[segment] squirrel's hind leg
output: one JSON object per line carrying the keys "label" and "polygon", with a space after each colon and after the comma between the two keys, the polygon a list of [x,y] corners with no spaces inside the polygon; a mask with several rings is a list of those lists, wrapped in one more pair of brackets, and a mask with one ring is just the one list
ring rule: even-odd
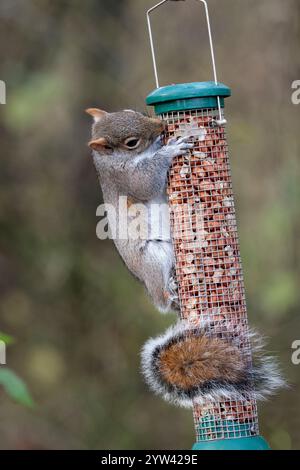
{"label": "squirrel's hind leg", "polygon": [[178,286],[176,278],[175,268],[173,265],[170,275],[167,286],[167,289],[169,293],[171,301],[171,310],[176,311],[174,312],[180,313],[180,302],[178,294]]}
{"label": "squirrel's hind leg", "polygon": [[154,304],[163,314],[173,310],[178,311],[176,287],[174,291],[170,289],[170,281],[174,267],[174,258],[172,245],[170,243],[162,241],[149,241],[143,254],[145,263],[144,264],[143,280],[147,290]]}

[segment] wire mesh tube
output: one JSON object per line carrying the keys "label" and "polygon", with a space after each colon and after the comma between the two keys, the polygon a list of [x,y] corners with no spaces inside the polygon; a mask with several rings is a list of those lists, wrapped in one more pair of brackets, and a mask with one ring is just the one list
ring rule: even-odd
{"label": "wire mesh tube", "polygon": [[[210,326],[208,335],[228,340],[228,335],[243,337],[238,346],[243,360],[251,366],[251,349],[248,334],[248,326],[244,287],[228,153],[225,127],[215,126],[215,120],[219,113],[218,109],[202,109],[182,112],[169,112],[160,116],[167,122],[166,140],[175,136],[193,136],[194,147],[188,154],[175,158],[169,173],[168,186],[172,237],[175,255],[176,278],[182,319],[199,328],[208,322]],[[208,400],[204,405],[194,404],[193,412],[198,442],[209,440],[255,436],[259,434],[256,400],[248,396],[244,400],[234,401],[228,399],[218,402]]]}

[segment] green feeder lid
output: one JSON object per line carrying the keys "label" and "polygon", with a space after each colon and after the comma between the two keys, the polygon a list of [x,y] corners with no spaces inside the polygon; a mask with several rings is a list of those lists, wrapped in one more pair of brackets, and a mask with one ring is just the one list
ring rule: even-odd
{"label": "green feeder lid", "polygon": [[146,104],[154,106],[156,114],[166,113],[172,111],[181,111],[193,109],[216,108],[218,104],[217,101],[217,97],[220,97],[221,106],[224,107],[224,98],[232,95],[230,88],[223,84],[211,81],[209,82],[197,82],[182,84],[176,84],[158,88],[151,93],[146,99]]}

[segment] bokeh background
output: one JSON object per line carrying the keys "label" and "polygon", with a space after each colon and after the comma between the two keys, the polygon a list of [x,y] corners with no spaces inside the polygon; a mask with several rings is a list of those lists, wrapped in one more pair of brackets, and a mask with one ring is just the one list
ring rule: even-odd
{"label": "bokeh background", "polygon": [[[83,111],[86,107],[97,106],[109,111],[130,108],[146,111],[144,98],[155,87],[144,13],[154,2],[150,0],[2,0],[0,6],[0,78],[7,84],[7,104],[0,107],[1,158],[0,177],[0,331],[15,338],[7,351],[7,366],[25,381],[35,403],[33,409],[17,404],[0,387],[0,448],[19,449],[162,449],[189,448],[195,439],[191,412],[169,406],[146,389],[139,372],[139,349],[149,336],[158,334],[174,321],[174,315],[162,316],[154,310],[139,283],[127,272],[111,241],[99,241],[96,237],[96,209],[102,198],[88,148],[90,121]],[[298,0],[209,0],[219,77],[233,89],[233,97],[227,100],[228,133],[250,319],[252,323],[270,338],[269,350],[278,355],[292,388],[260,407],[261,431],[275,449],[300,449],[300,367],[291,364],[291,343],[300,336],[299,281],[299,195],[300,107],[291,103],[291,83],[300,77],[300,5]],[[195,1],[166,4],[153,19],[162,84],[211,79],[208,44],[203,12]]]}

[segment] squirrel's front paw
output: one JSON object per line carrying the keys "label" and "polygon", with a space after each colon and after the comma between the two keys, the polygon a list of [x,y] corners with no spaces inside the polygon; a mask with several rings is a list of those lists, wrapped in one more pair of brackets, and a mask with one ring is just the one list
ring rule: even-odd
{"label": "squirrel's front paw", "polygon": [[182,137],[178,139],[174,138],[170,139],[165,147],[165,149],[168,155],[168,157],[172,158],[186,154],[189,149],[193,148],[193,144],[188,141],[192,138],[190,137]]}

